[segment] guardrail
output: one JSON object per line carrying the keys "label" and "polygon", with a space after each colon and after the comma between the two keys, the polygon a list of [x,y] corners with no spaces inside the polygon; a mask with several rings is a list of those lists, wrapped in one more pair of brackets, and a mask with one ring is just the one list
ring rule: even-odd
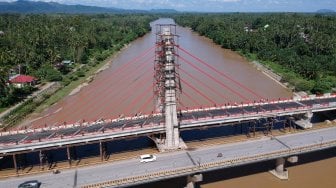
{"label": "guardrail", "polygon": [[201,164],[197,166],[190,166],[182,168],[177,168],[172,170],[160,171],[137,176],[128,177],[124,178],[86,185],[81,186],[81,188],[92,188],[111,187],[115,187],[123,185],[130,185],[152,180],[168,179],[169,178],[191,174],[213,170],[217,169],[224,168],[241,165],[267,160],[294,155],[316,151],[333,147],[336,147],[336,140],[332,141],[326,142],[323,143],[300,147],[292,149],[288,149],[257,155],[242,157],[237,158]]}
{"label": "guardrail", "polygon": [[[269,117],[286,115],[291,114],[304,113],[310,111],[322,111],[327,108],[331,108],[336,109],[336,102],[330,102],[328,103],[322,103],[318,105],[306,106],[301,106],[297,108],[287,108],[267,111],[255,112],[248,112],[218,116],[209,117],[197,119],[183,120],[181,123],[181,128],[188,128],[219,123],[229,123],[237,121],[246,120],[256,119],[265,117]],[[104,120],[100,120],[93,122],[77,123],[68,125],[64,125],[53,127],[48,127],[30,130],[31,129],[13,131],[5,132],[0,132],[0,136],[12,135],[19,134],[32,134],[45,131],[51,130],[55,131],[55,133],[59,130],[71,128],[76,127],[88,127],[93,126],[99,124],[106,124],[126,120],[135,120],[143,118],[154,117],[161,116],[161,114],[153,114],[151,115],[145,115],[133,117],[126,117],[114,119]],[[136,135],[139,130],[140,133],[143,129],[148,127],[163,126],[162,124],[146,124],[148,125],[135,126],[123,129],[117,128],[107,129],[103,131],[98,131],[90,133],[86,133],[75,135],[65,136],[61,135],[57,135],[49,138],[49,137],[42,140],[29,141],[25,140],[18,143],[15,142],[1,145],[5,147],[15,145],[21,145],[30,144],[36,142],[52,142],[57,140],[59,141],[76,138],[83,138],[83,136],[98,135],[103,135],[107,133],[113,134],[119,132],[121,133],[128,129],[134,131],[132,132]],[[183,111],[183,113],[191,113],[197,111],[207,111],[217,109],[224,109],[237,108],[247,106],[252,106],[270,104],[275,104],[287,102],[297,102],[318,99],[335,98],[336,94],[326,94],[322,96],[311,96],[298,99],[292,99],[278,100],[256,103],[241,104],[236,106],[229,106],[213,107]]]}
{"label": "guardrail", "polygon": [[60,139],[56,138],[53,140],[49,140],[41,142],[37,141],[24,144],[21,144],[17,145],[11,143],[7,145],[3,145],[6,147],[0,147],[0,153],[4,153],[2,154],[13,152],[17,152],[31,150],[47,148],[54,147],[60,147],[68,145],[76,144],[81,143],[92,143],[96,142],[100,140],[111,139],[133,135],[141,135],[151,133],[156,131],[159,132],[164,130],[164,126],[152,126],[154,127],[149,127],[141,129],[135,130],[127,130],[120,132],[107,132],[100,134],[94,133],[96,134],[88,134],[83,136],[79,136],[71,138],[65,139]]}

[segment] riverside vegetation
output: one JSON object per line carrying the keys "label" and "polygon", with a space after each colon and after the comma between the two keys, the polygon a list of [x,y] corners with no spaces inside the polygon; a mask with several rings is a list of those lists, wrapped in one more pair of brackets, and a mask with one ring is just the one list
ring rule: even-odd
{"label": "riverside vegetation", "polygon": [[230,14],[182,14],[173,16],[176,22],[184,27],[188,27],[202,35],[206,36],[224,48],[230,49],[239,52],[251,60],[257,60],[273,70],[282,76],[283,82],[287,82],[295,87],[295,91],[305,91],[317,94],[333,91],[331,90],[336,87],[336,15],[284,13],[270,14],[272,13],[258,13],[252,14],[232,13]]}
{"label": "riverside vegetation", "polygon": [[[150,31],[149,23],[157,18],[153,15],[131,14],[110,14],[88,15],[44,14],[34,14],[30,15],[20,14],[4,14],[0,16],[0,109],[4,109],[11,105],[15,104],[33,91],[31,87],[17,88],[7,84],[10,72],[32,75],[38,78],[41,82],[58,81],[65,87],[73,83],[85,78],[91,73],[93,69],[98,69],[97,65],[102,66],[104,60],[130,42]],[[34,100],[29,100],[24,103],[24,106],[30,106],[29,108],[23,107],[17,109],[15,113],[22,110],[21,114],[25,115],[33,111],[41,102],[34,104]],[[62,64],[62,60],[69,60],[74,62],[72,65]],[[45,100],[50,97],[48,95],[42,99]]]}

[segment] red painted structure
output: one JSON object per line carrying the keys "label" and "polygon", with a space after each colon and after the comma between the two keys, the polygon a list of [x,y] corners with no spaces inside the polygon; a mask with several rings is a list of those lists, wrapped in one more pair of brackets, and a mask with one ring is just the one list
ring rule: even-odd
{"label": "red painted structure", "polygon": [[38,79],[32,76],[26,75],[18,75],[14,77],[10,79],[9,78],[9,83],[12,84],[16,85],[18,87],[22,87],[26,85],[35,85]]}

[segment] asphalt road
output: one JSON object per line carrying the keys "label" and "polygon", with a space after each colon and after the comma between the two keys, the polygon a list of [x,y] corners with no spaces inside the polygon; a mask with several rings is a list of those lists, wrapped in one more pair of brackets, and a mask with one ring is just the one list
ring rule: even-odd
{"label": "asphalt road", "polygon": [[[42,183],[41,188],[67,188],[101,182],[149,173],[153,173],[158,171],[169,170],[182,167],[187,167],[196,166],[200,164],[222,160],[246,156],[252,156],[265,153],[286,150],[299,147],[336,140],[336,127],[332,127],[323,129],[276,137],[276,139],[271,139],[270,137],[266,137],[256,140],[213,146],[194,150],[157,154],[157,161],[146,163],[140,163],[138,159],[134,159],[103,164],[95,166],[84,167],[77,169],[64,170],[57,174],[41,174],[29,176],[9,178],[9,179],[0,180],[0,188],[12,188],[16,187],[22,182],[30,180],[38,180]],[[217,157],[218,153],[222,153],[223,157]]]}

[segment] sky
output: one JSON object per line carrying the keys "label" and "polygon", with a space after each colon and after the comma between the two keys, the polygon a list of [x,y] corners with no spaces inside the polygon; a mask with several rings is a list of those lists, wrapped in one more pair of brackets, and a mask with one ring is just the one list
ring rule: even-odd
{"label": "sky", "polygon": [[[336,10],[336,0],[34,0],[32,1],[58,2],[64,4],[78,4],[94,6],[107,7],[111,7],[127,9],[139,9],[143,10],[156,9],[174,9],[180,11],[214,12],[314,12],[320,9],[329,9]],[[3,1],[11,2],[16,0],[0,0],[0,2]]]}

